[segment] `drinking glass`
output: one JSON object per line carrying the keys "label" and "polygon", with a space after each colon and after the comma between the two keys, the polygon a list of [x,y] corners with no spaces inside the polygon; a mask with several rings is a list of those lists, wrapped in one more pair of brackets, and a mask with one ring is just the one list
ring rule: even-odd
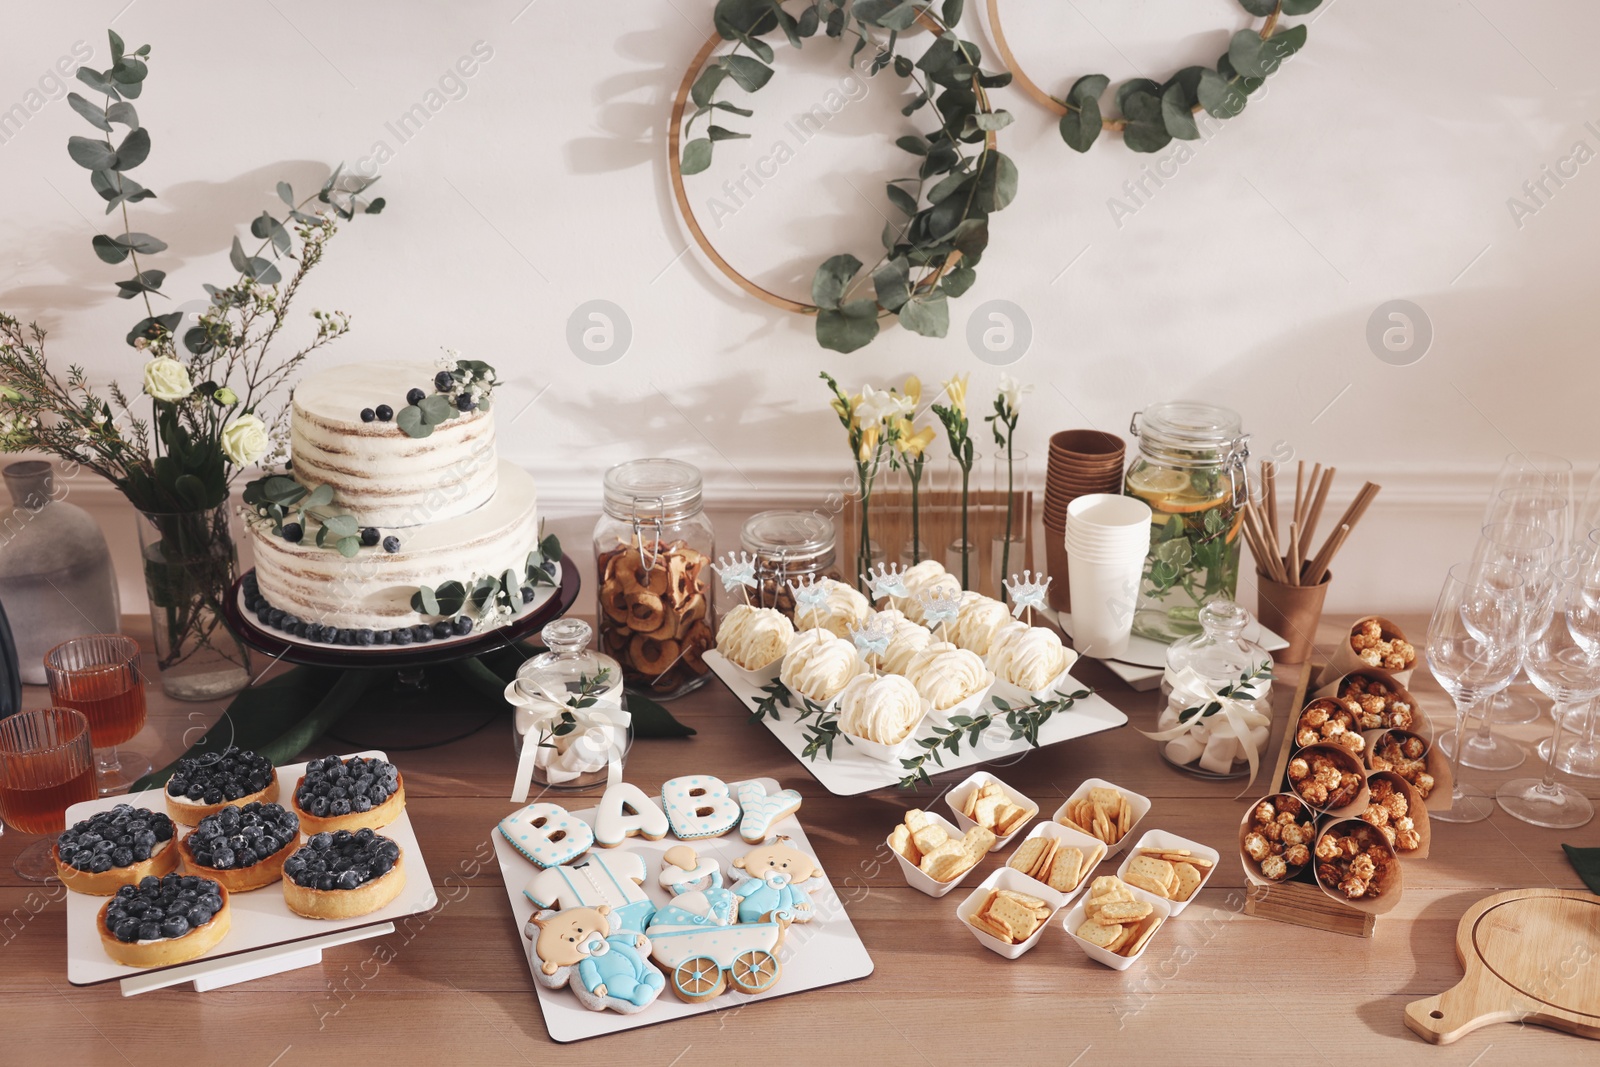
{"label": "drinking glass", "polygon": [[1553,572],[1558,594],[1550,612],[1552,618],[1528,644],[1522,662],[1533,683],[1555,702],[1555,725],[1542,778],[1525,777],[1503,783],[1495,794],[1501,807],[1515,818],[1539,826],[1568,829],[1584,825],[1594,817],[1593,805],[1579,792],[1555,781],[1555,760],[1570,707],[1600,694],[1600,608],[1586,608],[1579,592],[1584,559],[1569,556],[1556,565]]}
{"label": "drinking glass", "polygon": [[12,865],[18,876],[43,883],[56,875],[52,853],[54,838],[66,828],[65,812],[71,805],[96,798],[95,766],[88,720],[81,712],[67,708],[53,707],[21,711],[0,721],[0,820],[19,833],[44,835],[21,851]]}
{"label": "drinking glass", "polygon": [[1553,759],[1556,769],[1575,776],[1600,779],[1600,740],[1597,736],[1597,728],[1600,724],[1600,702],[1591,699],[1586,707],[1569,709],[1567,716],[1569,726],[1583,731],[1564,748],[1557,749],[1551,737],[1541,741],[1536,748],[1539,759]]}
{"label": "drinking glass", "polygon": [[[1500,491],[1489,503],[1489,524],[1508,523],[1533,527],[1550,534],[1554,541],[1556,555],[1569,551],[1572,527],[1570,496],[1543,486],[1518,485]],[[1530,690],[1534,688],[1528,681],[1514,681],[1511,686],[1491,699],[1488,718],[1498,723],[1521,724],[1537,721],[1545,711]],[[1468,764],[1472,765],[1473,752],[1468,751]]]}
{"label": "drinking glass", "polygon": [[[1553,532],[1530,523],[1492,523],[1482,528],[1473,561],[1476,566],[1505,568],[1526,578],[1523,592],[1530,600],[1525,618],[1549,621],[1548,603],[1538,603],[1540,598],[1549,599],[1553,586],[1549,575],[1559,543]],[[1481,708],[1478,729],[1466,739],[1462,762],[1471,768],[1502,771],[1518,767],[1527,757],[1521,745],[1493,733],[1497,694]],[[1437,742],[1447,755],[1455,756],[1457,734],[1449,731]],[[1539,716],[1537,706],[1528,721]]]}
{"label": "drinking glass", "polygon": [[[1430,670],[1456,704],[1458,735],[1462,735],[1471,712],[1478,704],[1504,688],[1520,668],[1524,635],[1525,579],[1509,566],[1460,563],[1452,567],[1443,585],[1428,630],[1426,652]],[[1430,812],[1431,819],[1448,822],[1477,822],[1489,817],[1495,803],[1487,794],[1462,782],[1459,749],[1454,759],[1454,790],[1450,809]]]}
{"label": "drinking glass", "polygon": [[1537,452],[1515,452],[1506,457],[1496,478],[1484,519],[1485,523],[1496,521],[1489,514],[1503,490],[1518,488],[1532,488],[1556,494],[1571,502],[1574,480],[1573,465],[1569,459],[1549,453]]}
{"label": "drinking glass", "polygon": [[140,672],[140,653],[136,642],[122,634],[98,634],[75,638],[56,646],[46,655],[45,664],[53,705],[77,709],[88,718],[95,751],[98,787],[101,796],[125,791],[152,768],[149,761],[140,755],[118,752],[118,746],[127,742],[144,727],[147,713],[144,680]]}

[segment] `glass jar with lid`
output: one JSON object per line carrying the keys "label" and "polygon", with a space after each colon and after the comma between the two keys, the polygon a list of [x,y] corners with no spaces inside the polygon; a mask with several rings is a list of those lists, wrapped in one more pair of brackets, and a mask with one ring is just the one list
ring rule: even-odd
{"label": "glass jar with lid", "polygon": [[1199,632],[1199,610],[1208,600],[1236,595],[1244,505],[1248,495],[1246,468],[1248,446],[1239,415],[1224,407],[1192,401],[1175,401],[1154,405],[1134,414],[1130,428],[1141,449],[1126,473],[1125,492],[1146,501],[1153,511],[1150,553],[1145,560],[1132,632],[1165,643]]}
{"label": "glass jar with lid", "polygon": [[709,670],[702,654],[714,645],[715,616],[710,593],[715,542],[712,526],[702,510],[702,478],[697,467],[678,459],[654,458],[629,461],[610,468],[604,476],[604,511],[594,530],[598,602],[597,617],[603,650],[619,660],[626,685],[659,699],[672,699],[704,683]]}
{"label": "glass jar with lid", "polygon": [[1252,621],[1251,614],[1231,599],[1218,598],[1202,606],[1197,617],[1201,632],[1170,644],[1160,689],[1167,700],[1157,728],[1163,757],[1182,769],[1204,777],[1236,777],[1251,774],[1268,742],[1271,713],[1272,658],[1261,646],[1244,637]]}
{"label": "glass jar with lid", "polygon": [[520,755],[515,800],[526,800],[528,785],[573,789],[606,782],[612,762],[619,768],[632,741],[628,715],[624,709],[622,669],[616,659],[588,647],[594,632],[586,621],[567,617],[547,624],[540,633],[547,650],[523,663],[504,694],[514,708],[513,741]]}
{"label": "glass jar with lid", "polygon": [[757,587],[749,592],[754,606],[773,608],[794,619],[794,599],[787,583],[815,578],[841,578],[835,563],[835,527],[830,519],[814,511],[774,510],[759,513],[746,520],[741,531],[741,547],[755,558]]}

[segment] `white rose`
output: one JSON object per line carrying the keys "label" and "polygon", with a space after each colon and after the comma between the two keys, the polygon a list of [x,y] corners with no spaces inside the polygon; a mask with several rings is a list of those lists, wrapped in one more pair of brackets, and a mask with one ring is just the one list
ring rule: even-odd
{"label": "white rose", "polygon": [[185,399],[192,393],[193,388],[187,368],[178,360],[168,357],[161,357],[152,360],[146,364],[143,373],[143,391],[158,401],[175,402]]}
{"label": "white rose", "polygon": [[257,461],[269,450],[271,443],[266,424],[254,414],[244,414],[233,420],[223,429],[220,439],[220,445],[225,455],[237,466],[247,466]]}

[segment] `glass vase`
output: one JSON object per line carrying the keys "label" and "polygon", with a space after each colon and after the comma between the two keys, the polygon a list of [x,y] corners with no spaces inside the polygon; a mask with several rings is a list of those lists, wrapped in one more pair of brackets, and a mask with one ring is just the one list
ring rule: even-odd
{"label": "glass vase", "polygon": [[140,530],[141,553],[162,690],[172,699],[190,701],[206,701],[232,696],[250,683],[248,652],[225,623],[220,606],[230,593],[237,570],[237,556],[230,523],[231,507],[226,504],[211,509],[177,512],[141,512]]}

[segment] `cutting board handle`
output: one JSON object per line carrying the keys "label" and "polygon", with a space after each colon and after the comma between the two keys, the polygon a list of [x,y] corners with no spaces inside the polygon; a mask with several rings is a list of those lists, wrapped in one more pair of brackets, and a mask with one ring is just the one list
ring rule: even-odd
{"label": "cutting board handle", "polygon": [[1477,1004],[1468,987],[1477,985],[1469,981],[1464,981],[1447,992],[1408,1004],[1405,1011],[1405,1020],[1408,1027],[1427,1041],[1437,1044],[1453,1043],[1476,1029],[1493,1023],[1518,1020],[1527,1016],[1527,1011],[1509,1007],[1494,1009]]}

